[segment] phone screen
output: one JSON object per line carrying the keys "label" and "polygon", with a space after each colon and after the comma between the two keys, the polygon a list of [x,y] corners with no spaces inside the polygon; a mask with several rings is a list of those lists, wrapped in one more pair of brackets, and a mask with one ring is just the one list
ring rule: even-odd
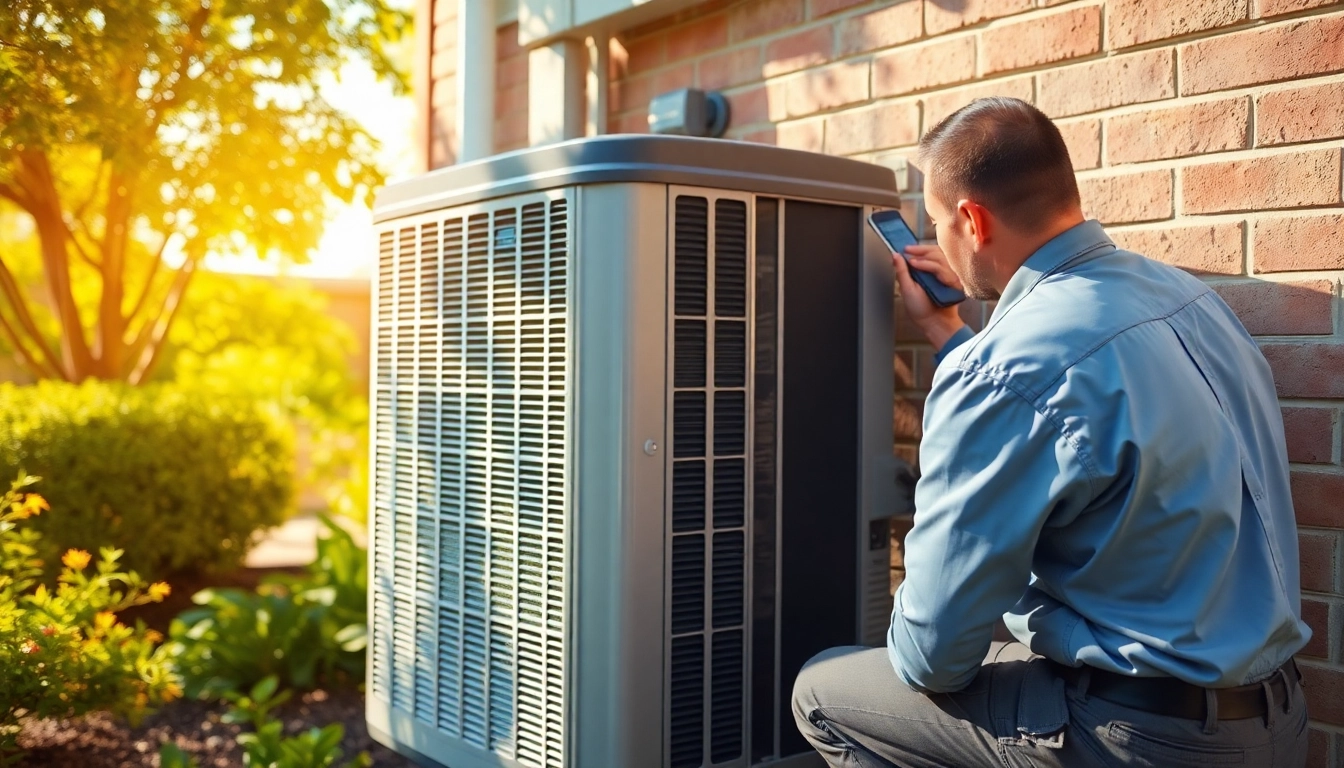
{"label": "phone screen", "polygon": [[903,255],[906,247],[918,244],[918,240],[900,217],[886,217],[876,218],[872,222],[888,245],[895,253]]}

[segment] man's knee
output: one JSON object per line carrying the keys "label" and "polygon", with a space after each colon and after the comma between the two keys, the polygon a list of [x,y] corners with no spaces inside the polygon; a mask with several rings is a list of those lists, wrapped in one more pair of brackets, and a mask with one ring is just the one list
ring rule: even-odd
{"label": "man's knee", "polygon": [[842,671],[845,656],[871,649],[855,646],[843,646],[828,649],[817,654],[804,664],[795,680],[792,695],[793,710],[800,724],[807,721],[813,712],[822,707],[827,699],[827,690],[833,688],[841,689],[846,688]]}

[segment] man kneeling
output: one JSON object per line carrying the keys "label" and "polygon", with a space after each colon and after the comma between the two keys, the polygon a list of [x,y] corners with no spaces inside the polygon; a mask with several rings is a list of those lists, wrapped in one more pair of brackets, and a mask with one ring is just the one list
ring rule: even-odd
{"label": "man kneeling", "polygon": [[[1269,367],[1251,337],[1216,292],[1183,272],[1116,247],[1096,221],[1084,219],[1067,147],[1049,118],[1023,101],[980,99],[940,122],[920,142],[926,207],[937,228],[938,246],[913,247],[893,261],[908,314],[936,348],[937,369],[926,408],[914,526],[906,541],[906,580],[897,591],[886,649],[835,648],[814,658],[799,674],[792,699],[798,727],[832,766],[1180,766],[1206,763],[1302,767],[1306,756],[1306,710],[1293,657],[1311,636],[1301,617],[1297,541],[1282,420]],[[925,270],[974,298],[999,301],[983,332],[972,334],[953,308],[937,309],[910,277],[909,268]],[[1001,615],[1018,644],[990,643]]]}

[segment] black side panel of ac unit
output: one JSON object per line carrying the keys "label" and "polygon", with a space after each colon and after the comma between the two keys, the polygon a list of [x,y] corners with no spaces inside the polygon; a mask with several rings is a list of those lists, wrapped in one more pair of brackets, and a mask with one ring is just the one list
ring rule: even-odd
{"label": "black side panel of ac unit", "polygon": [[780,527],[780,757],[812,749],[793,724],[790,693],[797,674],[806,661],[825,648],[858,643],[859,439],[859,288],[861,208],[791,201],[784,203],[782,404],[782,505]]}

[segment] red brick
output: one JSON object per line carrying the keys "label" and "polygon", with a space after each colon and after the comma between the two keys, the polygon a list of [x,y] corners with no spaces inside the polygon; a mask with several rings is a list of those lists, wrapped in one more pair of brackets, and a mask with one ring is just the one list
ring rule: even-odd
{"label": "red brick", "polygon": [[1306,768],[1339,768],[1328,764],[1330,759],[1329,752],[1332,735],[1328,732],[1315,728],[1308,728],[1308,751]]}
{"label": "red brick", "polygon": [[527,53],[526,49],[519,44],[519,22],[513,22],[505,26],[498,27],[496,34],[496,56],[500,58]]}
{"label": "red brick", "polygon": [[435,52],[446,51],[450,52],[454,50],[456,46],[457,34],[457,27],[456,23],[445,23],[441,24],[435,24],[433,30],[431,50]]}
{"label": "red brick", "polygon": [[519,55],[500,60],[497,64],[496,74],[497,88],[503,88],[520,84],[526,84],[529,77],[528,69],[529,65],[528,57],[524,55]]}
{"label": "red brick", "polygon": [[1085,170],[1094,169],[1100,166],[1100,150],[1101,124],[1099,120],[1083,120],[1056,124],[1067,146],[1074,170]]}
{"label": "red brick", "polygon": [[676,61],[695,56],[724,47],[728,41],[728,18],[726,14],[719,13],[674,29],[666,34],[666,55],[668,61]]}
{"label": "red brick", "polygon": [[1243,273],[1243,223],[1237,222],[1222,224],[1119,230],[1110,231],[1110,235],[1120,247],[1180,268],[1197,275],[1235,275]]}
{"label": "red brick", "polygon": [[457,10],[458,0],[433,0],[432,7],[432,13],[433,23],[437,25],[455,20],[457,16]]}
{"label": "red brick", "polygon": [[1268,272],[1306,270],[1344,270],[1344,215],[1331,215],[1317,215],[1262,219],[1256,222],[1253,239],[1256,272]]}
{"label": "red brick", "polygon": [[917,0],[905,0],[893,5],[859,16],[846,19],[838,23],[838,53],[843,56],[899,45],[919,38],[922,34],[921,3]]}
{"label": "red brick", "polygon": [[838,155],[848,155],[893,147],[911,145],[918,142],[920,111],[918,105],[913,102],[881,104],[835,114],[826,118],[826,153]]}
{"label": "red brick", "polygon": [[1303,687],[1307,702],[1307,708],[1312,720],[1338,726],[1344,726],[1344,696],[1339,695],[1344,689],[1344,670],[1336,668],[1300,665],[1300,669],[1303,676]]}
{"label": "red brick", "polygon": [[749,2],[735,7],[730,11],[730,39],[735,42],[760,36],[795,25],[803,21],[805,15],[804,0],[749,0]]}
{"label": "red brick", "polygon": [[648,133],[647,114],[636,112],[617,117],[608,121],[611,133]]}
{"label": "red brick", "polygon": [[1339,2],[1339,0],[1254,0],[1255,12],[1255,17],[1260,18],[1290,13],[1313,8],[1327,6],[1333,3]]}
{"label": "red brick", "polygon": [[498,88],[495,94],[494,103],[495,115],[497,119],[513,114],[520,113],[526,114],[528,107],[528,84],[525,82],[504,88]]}
{"label": "red brick", "polygon": [[925,3],[925,27],[929,35],[936,35],[955,29],[1029,10],[1034,6],[1032,0],[958,0],[954,3],[943,0],[930,0]]}
{"label": "red brick", "polygon": [[1301,564],[1302,586],[1303,590],[1326,593],[1335,593],[1338,568],[1337,552],[1339,537],[1337,532],[1322,532],[1307,531],[1299,533],[1299,552]]}
{"label": "red brick", "polygon": [[645,108],[654,94],[654,83],[652,75],[644,75],[636,77],[632,77],[613,83],[609,95],[612,113],[620,113]]}
{"label": "red brick", "polygon": [[1337,413],[1334,409],[1314,407],[1283,407],[1282,412],[1286,438],[1288,458],[1290,462],[1327,464],[1332,462],[1334,439],[1334,431],[1337,420]]}
{"label": "red brick", "polygon": [[1311,639],[1308,643],[1299,653],[1303,655],[1327,658],[1329,653],[1330,617],[1330,603],[1308,598],[1303,598],[1302,603],[1303,620],[1311,629],[1313,634]]}
{"label": "red brick", "polygon": [[824,121],[820,119],[778,124],[776,127],[776,145],[780,147],[815,152],[822,152],[824,144]]}
{"label": "red brick", "polygon": [[767,88],[760,86],[726,96],[729,106],[729,121],[732,126],[746,126],[769,121],[769,98]]}
{"label": "red brick", "polygon": [[777,130],[773,126],[769,128],[745,133],[741,138],[742,141],[771,145],[776,145],[777,141]]}
{"label": "red brick", "polygon": [[[1262,345],[1262,351],[1272,368],[1279,396],[1284,397],[1323,399],[1344,399],[1344,345],[1313,342],[1270,344]],[[1336,500],[1344,498],[1344,482],[1340,482],[1339,487],[1341,494]],[[1339,527],[1344,527],[1344,518],[1340,519]]]}
{"label": "red brick", "polygon": [[1151,0],[1109,0],[1107,16],[1107,49],[1114,50],[1152,41],[1167,39],[1234,24],[1247,18],[1247,0],[1162,0],[1158,3]]}
{"label": "red brick", "polygon": [[871,1],[869,0],[810,0],[809,5],[809,17],[815,19]]}
{"label": "red brick", "polygon": [[431,107],[442,110],[451,114],[456,103],[455,78],[450,76],[431,81]]}
{"label": "red brick", "polygon": [[984,75],[1053,63],[1089,55],[1099,51],[1101,43],[1101,6],[1089,5],[1065,10],[989,28],[980,35],[980,69]]}
{"label": "red brick", "polygon": [[1174,97],[1175,91],[1172,49],[1156,49],[1042,72],[1038,77],[1037,106],[1050,117],[1066,117],[1124,105],[1137,104]]}
{"label": "red brick", "polygon": [[896,397],[894,403],[893,426],[896,439],[905,439],[918,440],[922,435],[922,421],[924,404],[922,400],[912,397]]}
{"label": "red brick", "polygon": [[1182,95],[1189,95],[1334,72],[1344,70],[1344,14],[1295,21],[1223,35],[1180,46],[1180,74]]}
{"label": "red brick", "polygon": [[697,62],[699,87],[706,90],[719,90],[760,80],[762,76],[760,47],[752,46],[704,57]]}
{"label": "red brick", "polygon": [[1238,316],[1249,333],[1256,336],[1275,335],[1329,335],[1332,331],[1333,282],[1325,280],[1307,282],[1279,283],[1260,281],[1220,284],[1215,287],[1217,291]]}
{"label": "red brick", "polygon": [[1334,204],[1341,201],[1340,151],[1335,149],[1262,156],[1249,159],[1205,164],[1184,168],[1181,181],[1185,213],[1211,213],[1297,207]]}
{"label": "red brick", "polygon": [[766,77],[772,77],[823,64],[832,58],[833,48],[833,37],[832,26],[829,25],[810,29],[771,41],[765,48],[765,61],[763,72]]}
{"label": "red brick", "polygon": [[1169,169],[1128,174],[1099,176],[1078,180],[1084,211],[1104,224],[1115,223],[1129,223],[1168,219],[1173,215],[1172,187],[1172,173]]}
{"label": "red brick", "polygon": [[899,391],[904,390],[911,390],[916,388],[916,351],[908,350],[897,350],[894,356],[895,389]]}
{"label": "red brick", "polygon": [[430,58],[430,74],[432,79],[438,79],[455,74],[456,68],[456,56],[450,51],[443,51],[432,54]]}
{"label": "red brick", "polygon": [[975,76],[975,38],[967,35],[950,39],[900,48],[875,59],[873,65],[873,97],[899,95],[969,80]]}
{"label": "red brick", "polygon": [[1107,119],[1107,162],[1114,165],[1166,158],[1184,157],[1248,147],[1250,104],[1246,96],[1215,101],[1128,114]]}
{"label": "red brick", "polygon": [[1339,502],[1344,496],[1344,474],[1320,472],[1293,471],[1291,475],[1292,498],[1297,521],[1301,525],[1323,527],[1344,528],[1344,510]]}
{"label": "red brick", "polygon": [[786,86],[787,114],[791,116],[802,116],[835,109],[869,100],[869,63],[865,61],[839,63],[810,70],[788,81]]}
{"label": "red brick", "polygon": [[666,62],[665,35],[656,35],[626,42],[625,47],[627,55],[627,73],[634,74],[645,72],[660,66]]}
{"label": "red brick", "polygon": [[1329,84],[1265,93],[1256,98],[1256,143],[1261,146],[1344,138],[1344,83]]}
{"label": "red brick", "polygon": [[1022,76],[988,83],[938,91],[924,96],[924,126],[926,131],[934,127],[944,118],[977,99],[997,96],[1017,98],[1029,102],[1033,102],[1033,84],[1031,76]]}

